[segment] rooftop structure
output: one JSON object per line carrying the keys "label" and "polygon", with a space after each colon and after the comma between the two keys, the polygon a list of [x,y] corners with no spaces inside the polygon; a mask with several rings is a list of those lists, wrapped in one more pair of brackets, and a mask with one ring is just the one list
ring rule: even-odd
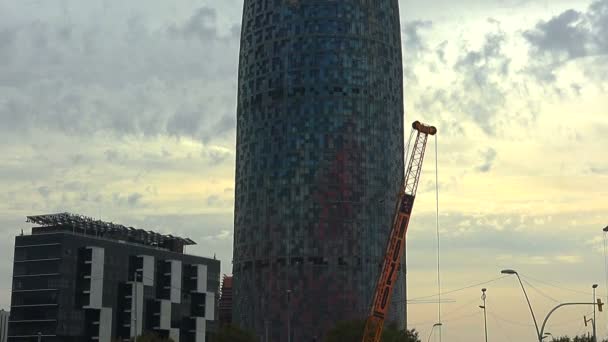
{"label": "rooftop structure", "polygon": [[128,227],[110,222],[106,222],[81,215],[64,212],[64,213],[51,214],[31,216],[27,216],[27,222],[36,224],[41,226],[32,228],[32,234],[40,234],[61,231],[70,231],[74,233],[99,237],[126,242],[134,243],[166,249],[175,252],[183,253],[183,246],[196,244],[192,239],[162,234],[152,231]]}

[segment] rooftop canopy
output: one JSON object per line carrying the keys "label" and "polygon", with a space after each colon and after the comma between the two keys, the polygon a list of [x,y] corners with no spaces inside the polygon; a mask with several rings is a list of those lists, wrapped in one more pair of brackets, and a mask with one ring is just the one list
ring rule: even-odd
{"label": "rooftop canopy", "polygon": [[121,225],[110,222],[106,222],[81,215],[64,212],[62,213],[32,216],[27,216],[27,222],[33,223],[41,226],[36,233],[47,231],[61,230],[65,231],[67,230],[86,235],[90,235],[118,240],[120,240],[177,251],[177,246],[194,245],[194,241],[188,238],[184,238],[171,235],[166,235],[155,232]]}

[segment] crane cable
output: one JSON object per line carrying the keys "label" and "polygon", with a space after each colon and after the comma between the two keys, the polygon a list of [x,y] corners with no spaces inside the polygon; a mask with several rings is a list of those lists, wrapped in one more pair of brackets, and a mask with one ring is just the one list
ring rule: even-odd
{"label": "crane cable", "polygon": [[[441,311],[441,288],[440,265],[440,243],[439,220],[439,196],[438,173],[438,142],[437,135],[435,135],[435,170],[436,204],[436,226],[437,248],[437,280],[438,302],[438,323],[442,324]],[[439,329],[439,341],[441,342],[442,338],[442,327],[440,324]]]}
{"label": "crane cable", "polygon": [[607,237],[607,231],[603,231],[603,244],[604,264],[605,277],[606,285],[605,283],[606,293],[606,297],[608,300],[608,268],[607,249],[608,244]]}
{"label": "crane cable", "polygon": [[[403,316],[404,324],[404,328],[407,329],[407,307],[408,303],[407,298],[407,259],[406,255],[407,251],[407,239],[405,239],[405,248],[403,249],[401,266],[402,280],[402,297],[404,317]],[[404,152],[404,167],[407,168],[408,158],[409,151],[411,143],[415,131],[413,128],[410,132],[409,138],[407,141],[406,146]],[[405,184],[405,177],[407,172],[404,168],[404,179],[403,184]]]}

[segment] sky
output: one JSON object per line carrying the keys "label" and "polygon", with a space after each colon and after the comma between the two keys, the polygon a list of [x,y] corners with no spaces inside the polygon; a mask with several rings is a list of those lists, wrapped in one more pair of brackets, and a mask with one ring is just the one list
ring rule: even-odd
{"label": "sky", "polygon": [[[426,340],[433,324],[438,321],[436,258],[436,213],[439,217],[442,302],[443,341],[482,341],[484,319],[479,308],[481,287],[487,287],[488,328],[491,341],[534,340],[534,326],[516,277],[500,275],[501,268],[515,268],[522,276],[537,318],[541,321],[552,307],[561,302],[591,300],[591,284],[599,283],[598,294],[607,296],[603,229],[608,220],[608,0],[442,0],[426,1],[400,0],[406,122],[420,120],[438,126],[437,140],[431,139],[408,237],[408,324]],[[187,248],[187,253],[219,257],[223,273],[230,273],[232,256],[237,70],[242,0],[119,1],[107,0],[22,1],[0,0],[0,230],[6,237],[0,241],[0,307],[9,308],[14,236],[29,229],[25,216],[68,211],[127,225],[190,237],[199,244]],[[591,305],[559,309],[546,326],[553,335],[587,333],[582,316],[592,312]],[[597,315],[599,336],[607,336],[608,315]],[[438,174],[439,212],[436,208],[435,170]]]}

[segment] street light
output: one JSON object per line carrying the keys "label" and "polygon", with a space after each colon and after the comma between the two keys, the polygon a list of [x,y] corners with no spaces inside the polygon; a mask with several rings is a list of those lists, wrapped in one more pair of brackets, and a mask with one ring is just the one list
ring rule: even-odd
{"label": "street light", "polygon": [[[593,342],[597,342],[596,331],[596,307],[594,304],[593,309]],[[596,289],[598,286],[598,284],[594,284],[592,285],[593,293],[593,303],[597,302],[596,301]]]}
{"label": "street light", "polygon": [[518,273],[514,270],[510,269],[505,269],[500,272],[503,274],[512,275],[516,275],[518,279],[530,310],[535,326],[536,330],[536,335],[539,341],[540,342],[542,342],[542,337],[540,331],[539,331],[537,322],[530,302],[522,282],[520,277]]}
{"label": "street light", "polygon": [[487,335],[487,325],[486,306],[486,288],[482,288],[482,294],[481,298],[483,301],[483,305],[478,306],[484,311],[484,324],[485,338],[485,342],[489,341],[488,340]]}
{"label": "street light", "polygon": [[431,332],[430,330],[429,336],[427,340],[427,342],[429,342],[435,327],[441,327],[442,325],[442,323],[435,323],[432,327]]}

